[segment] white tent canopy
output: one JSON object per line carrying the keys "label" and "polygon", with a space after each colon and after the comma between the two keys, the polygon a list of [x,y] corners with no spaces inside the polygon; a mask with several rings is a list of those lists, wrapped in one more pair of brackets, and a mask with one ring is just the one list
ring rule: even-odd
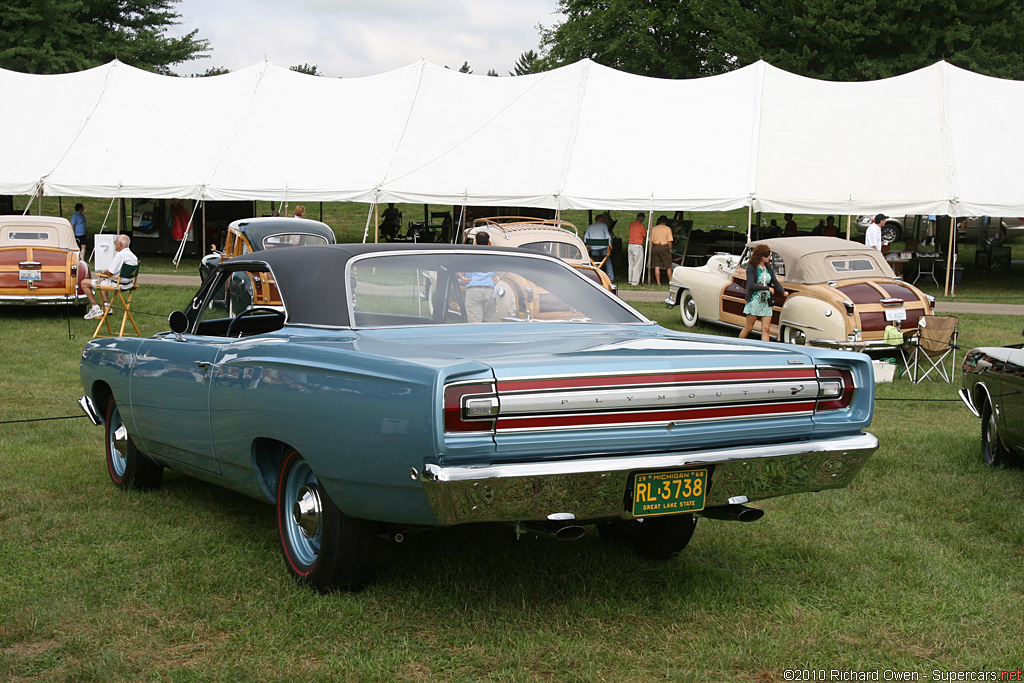
{"label": "white tent canopy", "polygon": [[7,104],[0,112],[0,193],[74,196],[438,203],[645,210],[724,210],[750,206],[754,211],[1024,216],[1024,129],[1017,120],[1024,107],[1024,83],[981,76],[941,62],[904,76],[863,83],[824,82],[793,75],[761,62],[726,74],[694,80],[658,80],[622,73],[586,60],[542,74],[505,78],[462,74],[425,62],[367,78],[333,79],[305,75],[265,63],[219,77],[179,78],[155,75],[115,62],[80,73],[38,76],[0,70],[0,89]]}

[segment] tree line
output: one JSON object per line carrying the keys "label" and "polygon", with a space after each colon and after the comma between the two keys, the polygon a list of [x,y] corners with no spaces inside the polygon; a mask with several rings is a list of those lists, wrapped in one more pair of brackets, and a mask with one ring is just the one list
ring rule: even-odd
{"label": "tree line", "polygon": [[[762,60],[793,73],[821,79],[855,81],[889,77],[919,69],[940,60],[989,76],[1024,80],[1024,63],[1013,48],[1024,38],[1024,0],[812,0],[557,0],[557,10],[565,19],[550,26],[539,25],[539,48],[525,50],[507,74],[514,76],[540,72],[587,58],[621,71],[658,78],[693,78],[726,72]],[[209,56],[210,41],[198,37],[198,28],[178,37],[168,36],[168,29],[183,22],[174,8],[179,0],[3,0],[0,10],[0,68],[38,74],[79,71],[117,59],[135,67],[173,76],[172,67]],[[294,71],[321,76],[317,65],[305,64],[290,67]],[[212,66],[202,76],[226,73],[226,69]],[[467,61],[459,71],[473,73]],[[501,75],[492,68],[489,76]]]}

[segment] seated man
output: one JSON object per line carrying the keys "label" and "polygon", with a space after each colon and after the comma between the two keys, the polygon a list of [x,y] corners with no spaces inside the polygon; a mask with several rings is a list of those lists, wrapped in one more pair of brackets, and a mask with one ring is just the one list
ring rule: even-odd
{"label": "seated man", "polygon": [[[83,316],[87,320],[101,317],[103,313],[96,300],[96,291],[100,286],[113,286],[111,278],[119,276],[122,266],[127,265],[138,265],[138,257],[129,249],[130,239],[126,234],[120,234],[115,241],[115,255],[107,270],[96,274],[102,276],[102,279],[91,279],[83,282],[83,288],[88,299],[92,305],[89,311]],[[134,279],[121,281],[119,287],[123,290],[131,289],[134,285]],[[99,292],[105,309],[109,306],[104,292]]]}

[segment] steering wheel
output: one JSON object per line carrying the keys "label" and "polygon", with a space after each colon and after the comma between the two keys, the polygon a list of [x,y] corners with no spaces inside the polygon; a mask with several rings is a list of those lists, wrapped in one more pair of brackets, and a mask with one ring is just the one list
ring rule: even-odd
{"label": "steering wheel", "polygon": [[257,306],[245,310],[234,318],[229,325],[225,336],[232,337],[236,326],[241,319],[254,315],[262,315],[269,314],[280,317],[283,323],[284,313],[277,309],[269,307],[263,307]]}

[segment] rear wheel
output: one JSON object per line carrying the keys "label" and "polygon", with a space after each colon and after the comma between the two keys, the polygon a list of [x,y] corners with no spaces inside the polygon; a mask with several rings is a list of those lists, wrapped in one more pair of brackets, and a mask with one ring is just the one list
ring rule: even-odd
{"label": "rear wheel", "polygon": [[294,450],[285,457],[280,472],[277,495],[277,513],[281,546],[289,570],[296,579],[320,592],[326,592],[333,589],[358,590],[367,584],[373,576],[377,560],[377,550],[380,543],[372,523],[347,517],[338,508],[322,486],[307,462]]}
{"label": "rear wheel", "polygon": [[802,345],[806,345],[807,341],[805,332],[801,329],[790,326],[785,326],[782,330],[782,339],[786,344]]}
{"label": "rear wheel", "polygon": [[669,559],[685,549],[692,537],[697,520],[693,514],[681,514],[632,520],[618,520],[599,525],[599,533],[604,537],[626,545],[637,554],[650,559],[661,560]]}
{"label": "rear wheel", "polygon": [[140,453],[128,434],[115,401],[112,397],[108,403],[105,418],[106,461],[111,479],[119,488],[144,490],[158,488],[162,482],[163,468]]}
{"label": "rear wheel", "polygon": [[999,437],[995,415],[990,403],[986,401],[982,414],[981,429],[982,452],[984,461],[989,466],[1001,466],[1009,464],[1011,460],[1011,454],[1002,444]]}
{"label": "rear wheel", "polygon": [[680,312],[681,320],[684,326],[691,328],[697,324],[698,318],[698,311],[696,302],[690,290],[683,290],[680,301]]}

